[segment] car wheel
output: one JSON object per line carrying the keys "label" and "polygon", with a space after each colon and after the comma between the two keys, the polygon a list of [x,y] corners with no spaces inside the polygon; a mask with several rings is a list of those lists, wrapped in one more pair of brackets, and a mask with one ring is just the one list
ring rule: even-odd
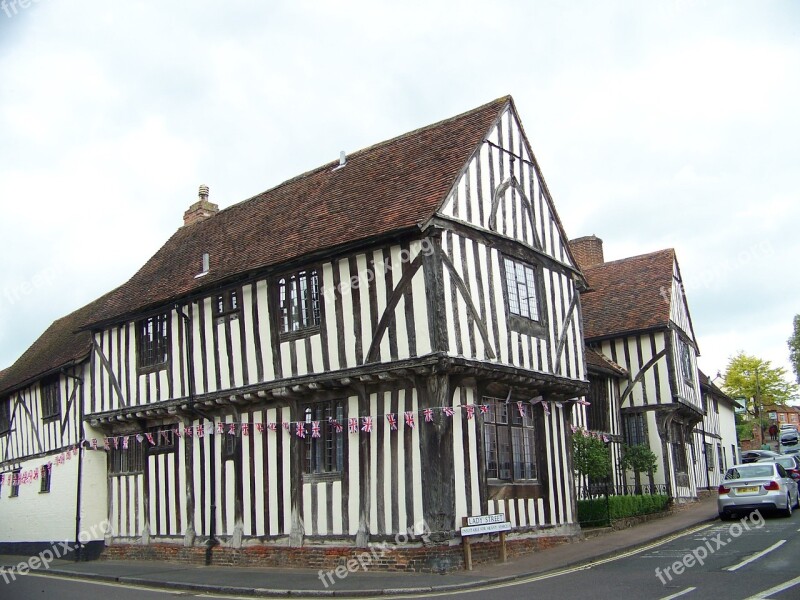
{"label": "car wheel", "polygon": [[787,493],[786,502],[786,508],[780,511],[782,516],[787,517],[791,517],[792,513],[793,504],[792,503],[791,498],[789,493]]}

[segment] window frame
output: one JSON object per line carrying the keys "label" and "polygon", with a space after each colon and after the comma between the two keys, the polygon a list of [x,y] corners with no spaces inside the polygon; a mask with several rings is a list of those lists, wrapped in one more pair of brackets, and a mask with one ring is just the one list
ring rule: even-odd
{"label": "window frame", "polygon": [[[135,322],[136,332],[136,352],[137,368],[139,372],[147,372],[167,369],[171,358],[171,339],[170,312],[164,312],[140,319]],[[151,322],[155,329],[152,334],[148,333]],[[153,339],[148,341],[144,338],[152,335]],[[158,359],[163,353],[163,360]]]}
{"label": "window frame", "polygon": [[713,454],[713,444],[708,442],[703,442],[704,446],[704,452],[706,463],[706,470],[712,472],[714,471],[715,466],[714,464],[715,462]]}
{"label": "window frame", "polygon": [[[596,431],[610,432],[610,402],[607,378],[589,375],[589,393],[588,400],[590,404],[586,411],[587,423],[588,429]],[[599,400],[596,393],[599,388],[603,391]],[[599,419],[601,427],[596,423]]]}
{"label": "window frame", "polygon": [[[546,310],[545,298],[542,277],[542,266],[510,254],[501,253],[499,262],[502,282],[502,289],[508,325],[512,330],[525,334],[538,337],[545,337],[547,333]],[[507,267],[507,261],[514,265],[514,281],[516,289],[514,294],[517,298],[517,305],[521,306],[518,294],[520,283],[516,278],[517,272],[517,267],[529,268],[532,272],[534,299],[536,314],[535,318],[523,315],[520,308],[515,312],[512,308],[511,294],[509,284],[509,273]],[[531,282],[527,272],[524,283],[528,296],[528,307],[530,312],[530,302]]]}
{"label": "window frame", "polygon": [[223,434],[218,434],[224,439],[220,444],[221,457],[223,461],[235,460],[239,451],[241,431],[238,427],[236,433],[229,433],[227,430],[228,423],[225,423],[226,427],[226,432]]}
{"label": "window frame", "polygon": [[218,321],[238,319],[242,311],[241,298],[242,294],[239,288],[234,288],[225,290],[212,296],[212,312],[214,316]]}
{"label": "window frame", "polygon": [[[337,431],[328,419],[335,418],[343,428],[347,414],[347,401],[343,397],[334,399],[304,403],[299,406],[299,419],[306,424],[305,438],[300,438],[301,450],[301,470],[304,481],[337,480],[342,477],[346,468],[347,444],[347,434],[343,431]],[[312,424],[315,420],[319,422],[320,428],[320,438],[312,438]]]}
{"label": "window frame", "polygon": [[[315,265],[277,275],[273,283],[276,309],[277,329],[281,341],[302,338],[319,333],[323,324],[323,296],[321,282],[321,268]],[[298,301],[297,307],[286,305],[286,295],[284,291],[289,289],[290,282],[298,298],[303,295],[303,308]],[[302,281],[306,281],[306,287],[302,288]],[[291,301],[291,295],[287,298]]]}
{"label": "window frame", "polygon": [[61,391],[60,380],[58,376],[43,378],[40,383],[40,401],[42,420],[47,421],[58,419],[61,415]]}
{"label": "window frame", "polygon": [[691,387],[694,387],[694,382],[691,352],[690,351],[690,345],[680,337],[678,337],[678,344],[680,368],[684,382]]}
{"label": "window frame", "polygon": [[676,474],[684,474],[688,475],[689,471],[689,467],[688,458],[686,454],[686,447],[685,438],[682,427],[677,423],[673,422],[671,425],[672,430],[670,443],[672,447],[673,466]]}
{"label": "window frame", "polygon": [[128,444],[128,448],[123,448],[120,443],[119,449],[112,446],[109,450],[108,461],[108,472],[110,476],[119,476],[136,475],[144,473],[147,461],[147,455],[143,445],[134,440]]}
{"label": "window frame", "polygon": [[9,497],[14,498],[19,497],[19,490],[20,484],[19,479],[21,472],[21,468],[17,468],[12,470],[12,482],[10,488],[10,493]]}
{"label": "window frame", "polygon": [[[645,416],[644,412],[633,412],[623,413],[623,433],[626,446],[631,447],[643,445],[649,448],[649,442]],[[631,424],[634,420],[635,422],[631,428]]]}
{"label": "window frame", "polygon": [[[483,415],[483,449],[486,481],[490,485],[520,486],[541,485],[543,474],[540,463],[539,442],[542,434],[539,429],[540,421],[532,405],[524,403],[525,417],[520,416],[516,401],[507,402],[502,398],[483,396],[481,403],[489,407],[487,412]],[[507,467],[503,469],[503,453],[508,458]],[[500,446],[506,442],[508,450],[503,452]],[[496,468],[491,466],[495,455]],[[497,408],[502,406],[505,410],[498,412]]]}
{"label": "window frame", "polygon": [[11,430],[11,413],[12,415],[11,405],[12,401],[10,397],[8,398],[0,399],[0,436],[9,434]]}
{"label": "window frame", "polygon": [[47,466],[49,465],[45,464],[40,467],[40,488],[39,493],[50,493],[51,489],[52,469]]}

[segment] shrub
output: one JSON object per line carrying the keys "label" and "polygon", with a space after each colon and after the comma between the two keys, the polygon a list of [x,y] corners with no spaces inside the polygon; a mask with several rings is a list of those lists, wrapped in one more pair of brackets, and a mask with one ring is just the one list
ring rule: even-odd
{"label": "shrub", "polygon": [[614,520],[654,513],[666,510],[669,499],[667,495],[625,495],[623,496],[609,496],[607,506],[605,497],[588,500],[581,500],[577,501],[578,521],[582,526],[607,524]]}

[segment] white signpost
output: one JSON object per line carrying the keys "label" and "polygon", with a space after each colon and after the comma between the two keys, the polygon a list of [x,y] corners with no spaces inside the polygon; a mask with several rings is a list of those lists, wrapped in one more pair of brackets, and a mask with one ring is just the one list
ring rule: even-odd
{"label": "white signpost", "polygon": [[467,570],[472,570],[471,545],[470,536],[483,534],[500,533],[500,552],[501,559],[504,563],[507,558],[505,538],[505,532],[511,530],[511,523],[505,520],[505,515],[501,513],[497,514],[483,515],[462,518],[462,526],[460,530],[464,549],[465,563]]}

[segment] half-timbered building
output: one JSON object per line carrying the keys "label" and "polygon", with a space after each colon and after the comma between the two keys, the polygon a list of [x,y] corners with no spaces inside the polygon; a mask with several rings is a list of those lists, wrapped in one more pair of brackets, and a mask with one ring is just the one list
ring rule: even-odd
{"label": "half-timbered building", "polygon": [[[521,546],[535,545],[536,539],[569,536],[577,532],[569,441],[572,402],[588,392],[577,287],[583,280],[510,96],[469,112],[348,155],[221,211],[209,200],[207,186],[185,214],[185,223],[129,281],[94,305],[79,327],[88,339],[88,357],[81,373],[84,416],[108,457],[104,496],[110,530],[105,540],[109,554],[196,552],[268,556],[271,562],[290,560],[287,548],[301,548],[319,564],[336,564],[331,548],[358,548],[376,540],[404,540],[418,556],[407,567],[445,570],[462,564],[456,544],[463,517],[503,512]],[[75,389],[63,381],[65,398]]]}
{"label": "half-timbered building", "polygon": [[76,329],[92,310],[91,305],[54,322],[12,366],[0,373],[0,552],[10,554],[32,554],[46,548],[67,552],[67,548],[56,543],[69,541],[69,548],[79,548],[83,557],[97,556],[102,549],[106,530],[106,458],[103,452],[91,452],[81,441],[98,435],[83,421],[83,410],[88,399],[87,384],[90,380],[89,361],[91,342],[89,333],[75,334]]}
{"label": "half-timbered building", "polygon": [[[658,489],[662,488],[675,499],[697,497],[696,463],[692,460],[694,444],[693,430],[703,417],[701,394],[696,361],[698,351],[680,271],[674,250],[670,249],[610,262],[604,262],[602,241],[593,235],[571,241],[574,254],[587,280],[588,289],[582,293],[584,333],[588,345],[625,369],[628,373],[620,394],[623,436],[627,445],[646,445],[657,455],[659,469],[646,475],[647,483]],[[631,473],[627,484],[640,483],[633,481]]]}
{"label": "half-timbered building", "polygon": [[698,375],[700,386],[703,418],[695,427],[692,454],[698,464],[697,471],[697,487],[704,489],[716,489],[722,481],[723,476],[728,467],[738,462],[738,446],[735,422],[735,413],[736,403],[726,394],[703,372],[699,371]]}

